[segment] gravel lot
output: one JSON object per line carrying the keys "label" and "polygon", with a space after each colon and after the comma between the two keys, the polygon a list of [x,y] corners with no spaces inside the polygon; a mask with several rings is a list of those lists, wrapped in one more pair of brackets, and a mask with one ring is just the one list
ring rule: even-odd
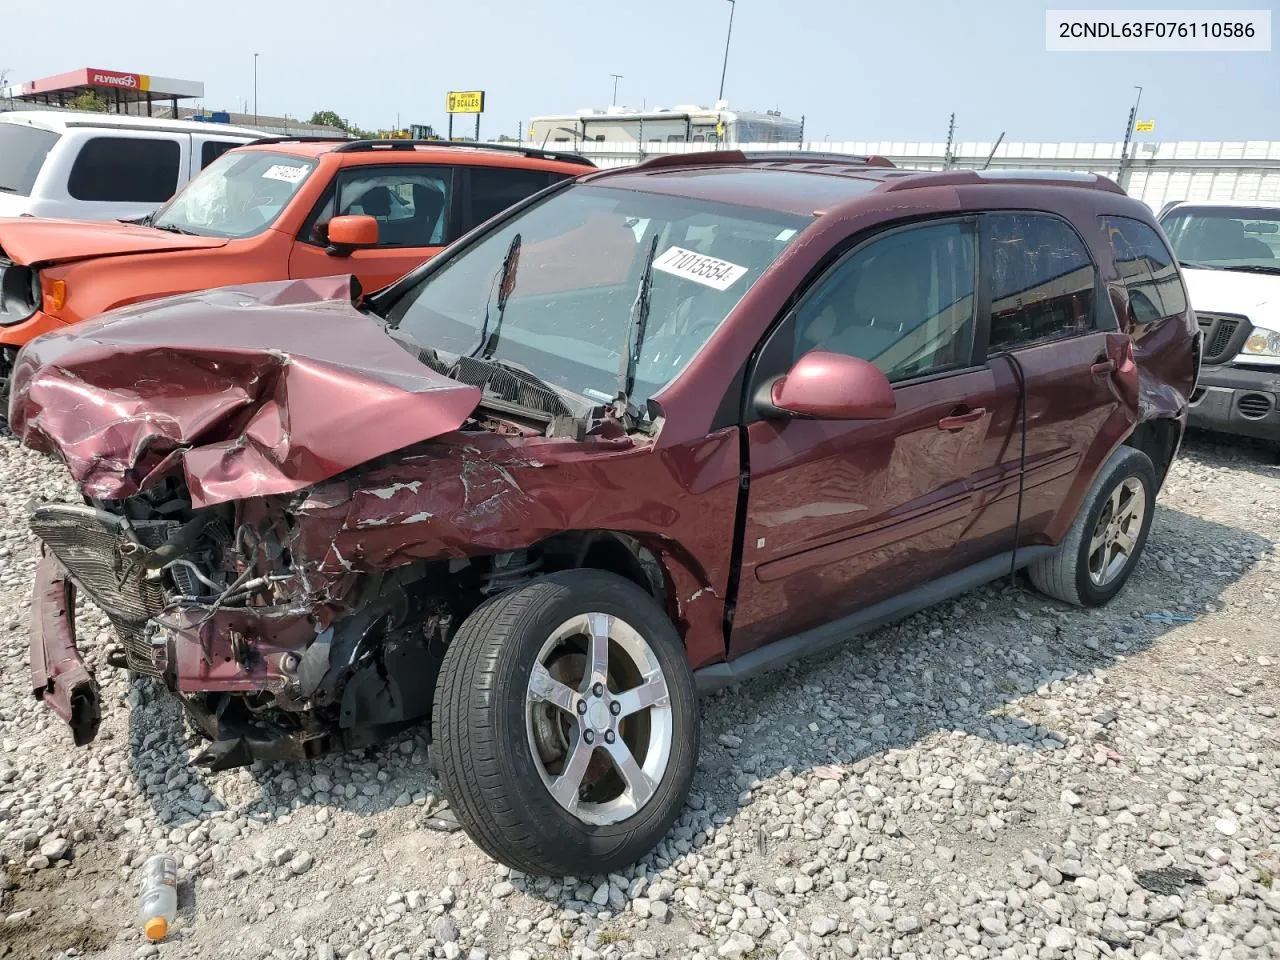
{"label": "gravel lot", "polygon": [[[24,521],[29,500],[68,496],[61,472],[5,437],[0,438],[0,883],[0,957],[399,958],[778,957],[1280,957],[1280,468],[1263,449],[1191,438],[1174,468],[1143,559],[1127,590],[1106,611],[1078,612],[1002,582],[851,643],[837,655],[723,692],[704,704],[704,749],[691,803],[659,851],[624,875],[557,881],[509,873],[480,854],[460,832],[448,832],[420,737],[315,762],[206,775],[187,764],[195,749],[175,706],[103,664],[104,728],[93,746],[77,751],[66,728],[29,695],[26,647],[29,585],[36,555]],[[180,920],[166,943],[147,945],[134,918],[136,871],[144,857],[167,848],[181,860]],[[105,619],[81,616],[82,649],[99,665],[109,642]]]}

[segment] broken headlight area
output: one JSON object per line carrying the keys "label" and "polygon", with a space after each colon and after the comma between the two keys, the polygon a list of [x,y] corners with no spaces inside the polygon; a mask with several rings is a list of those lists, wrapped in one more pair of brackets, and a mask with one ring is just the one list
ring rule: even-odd
{"label": "broken headlight area", "polygon": [[[30,525],[43,542],[51,583],[36,585],[34,623],[73,623],[76,592],[92,600],[113,624],[123,651],[109,662],[160,680],[181,698],[195,726],[213,741],[197,761],[218,769],[261,759],[297,759],[374,742],[430,715],[438,667],[454,624],[482,598],[487,580],[470,561],[425,562],[393,570],[323,576],[294,554],[307,546],[296,519],[276,503],[249,501],[194,511],[179,481],[169,480],[127,500],[38,506]],[[70,668],[81,666],[72,631],[32,630],[33,689],[59,713]],[[76,695],[97,707],[96,683],[77,680]],[[76,589],[54,589],[64,576]],[[93,738],[87,724],[77,741]]]}

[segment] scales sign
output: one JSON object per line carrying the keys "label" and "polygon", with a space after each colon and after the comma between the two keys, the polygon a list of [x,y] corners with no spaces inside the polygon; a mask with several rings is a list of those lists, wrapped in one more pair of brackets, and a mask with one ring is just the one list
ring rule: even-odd
{"label": "scales sign", "polygon": [[480,114],[484,112],[485,91],[452,91],[447,93],[446,113],[451,114]]}

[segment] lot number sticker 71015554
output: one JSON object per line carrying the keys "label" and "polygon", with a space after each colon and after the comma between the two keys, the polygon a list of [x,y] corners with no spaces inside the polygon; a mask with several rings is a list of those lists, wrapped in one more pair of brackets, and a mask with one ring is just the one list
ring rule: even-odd
{"label": "lot number sticker 71015554", "polygon": [[654,269],[705,285],[721,291],[726,290],[747,273],[747,267],[686,249],[673,246],[658,257],[653,264]]}

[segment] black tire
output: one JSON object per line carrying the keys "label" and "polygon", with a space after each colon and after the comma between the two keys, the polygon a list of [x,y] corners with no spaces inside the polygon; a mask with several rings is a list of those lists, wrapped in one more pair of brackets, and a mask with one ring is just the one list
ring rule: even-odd
{"label": "black tire", "polygon": [[[446,797],[462,827],[482,850],[498,861],[530,874],[587,876],[608,873],[634,863],[660,843],[685,804],[697,762],[699,742],[698,700],[681,640],[667,616],[646,593],[626,579],[608,572],[582,569],[548,575],[485,602],[462,623],[444,655],[434,703],[432,751]],[[668,764],[651,797],[630,818],[605,826],[585,823],[553,799],[531,750],[527,720],[526,692],[533,667],[544,644],[560,625],[583,613],[604,613],[624,620],[646,641],[665,677],[671,710],[671,745]]]}
{"label": "black tire", "polygon": [[[1051,597],[1077,606],[1096,607],[1106,604],[1124,587],[1144,548],[1154,513],[1157,484],[1155,468],[1146,453],[1123,445],[1106,461],[1082,503],[1081,510],[1056,554],[1029,565],[1028,573],[1032,582],[1039,591]],[[1096,583],[1090,573],[1090,541],[1115,491],[1128,480],[1136,480],[1142,487],[1146,507],[1136,539],[1136,546],[1116,574],[1104,584]]]}

